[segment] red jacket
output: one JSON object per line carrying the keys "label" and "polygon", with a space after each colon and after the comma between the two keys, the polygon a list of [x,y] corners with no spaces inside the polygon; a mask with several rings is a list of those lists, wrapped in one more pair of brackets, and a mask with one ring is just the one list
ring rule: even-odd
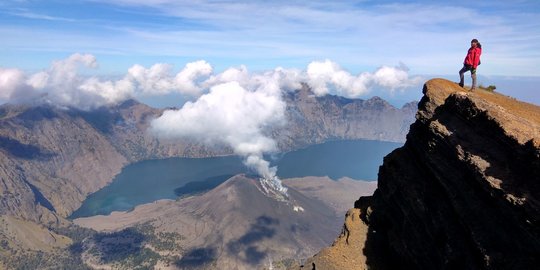
{"label": "red jacket", "polygon": [[466,58],[465,56],[464,64],[467,65],[471,66],[476,69],[480,61],[480,57],[482,49],[478,47],[471,47],[468,51]]}

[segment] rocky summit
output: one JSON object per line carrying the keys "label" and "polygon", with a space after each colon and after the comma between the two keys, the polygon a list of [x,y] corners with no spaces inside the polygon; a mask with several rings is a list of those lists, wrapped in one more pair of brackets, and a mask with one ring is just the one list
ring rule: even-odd
{"label": "rocky summit", "polygon": [[492,92],[481,90],[470,92],[447,80],[433,79],[425,84],[415,123],[411,127],[405,145],[386,156],[379,172],[378,187],[373,196],[360,198],[355,204],[355,209],[348,212],[342,234],[332,246],[322,251],[304,263],[301,269],[537,269],[540,262],[540,107],[529,104]]}

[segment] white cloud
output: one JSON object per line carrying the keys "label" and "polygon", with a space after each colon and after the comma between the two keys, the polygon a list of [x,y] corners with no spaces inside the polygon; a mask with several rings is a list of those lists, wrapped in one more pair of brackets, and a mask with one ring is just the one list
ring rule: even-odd
{"label": "white cloud", "polygon": [[296,90],[301,88],[301,84],[304,80],[304,76],[300,70],[296,69],[285,69],[281,67],[277,67],[274,71],[270,72],[271,76],[276,78],[279,82],[280,88],[287,90]]}
{"label": "white cloud", "polygon": [[27,81],[28,84],[34,88],[39,89],[45,88],[47,85],[47,83],[49,76],[47,72],[38,72],[30,77]]}
{"label": "white cloud", "polygon": [[[63,60],[54,61],[48,69],[34,74],[25,80],[24,84],[19,86],[15,91],[23,93],[25,89],[32,89],[26,91],[39,94],[40,100],[60,106],[71,107],[75,107],[86,110],[105,105],[114,104],[130,97],[133,92],[133,86],[129,81],[121,80],[115,82],[107,81],[101,81],[95,77],[90,77],[82,76],[79,71],[83,68],[97,68],[98,64],[96,59],[93,55],[76,53]],[[36,95],[26,95],[24,99],[35,99]]]}
{"label": "white cloud", "polygon": [[24,73],[17,69],[0,69],[0,98],[5,99],[10,98],[15,91],[20,85],[24,80]]}
{"label": "white cloud", "polygon": [[97,77],[81,75],[80,70],[84,68],[97,68],[98,64],[96,59],[93,55],[76,53],[63,60],[54,61],[47,69],[28,76],[22,71],[17,69],[0,69],[0,100],[8,102],[24,102],[38,98],[42,101],[64,107],[74,107],[85,110],[91,109],[106,105],[113,105],[132,97],[142,95],[161,95],[171,93],[178,93],[198,96],[205,90],[199,83],[212,73],[212,67],[206,61],[198,61],[186,64],[184,68],[176,74],[172,75],[172,66],[165,64],[156,64],[147,69],[139,64],[131,67],[123,78],[116,80],[103,80]]}
{"label": "white cloud", "polygon": [[208,76],[212,73],[213,69],[206,61],[201,60],[195,62],[189,63],[179,72],[175,75],[172,75],[172,66],[167,64],[159,63],[154,65],[147,69],[140,65],[135,65],[130,68],[125,79],[136,83],[137,87],[143,94],[152,95],[162,95],[174,92],[196,96],[202,94],[200,93],[204,90],[196,84],[200,79]]}
{"label": "white cloud", "polygon": [[219,84],[229,82],[235,81],[244,84],[248,84],[250,80],[250,76],[246,66],[243,65],[239,67],[231,67],[216,75],[214,75],[207,79],[203,84],[204,86],[208,87]]}
{"label": "white cloud", "polygon": [[169,92],[173,87],[173,83],[171,77],[171,65],[159,63],[155,64],[148,69],[142,66],[137,64],[129,68],[127,76],[130,80],[134,81],[139,87],[143,94],[165,94]]}
{"label": "white cloud", "polygon": [[307,70],[307,75],[308,83],[317,95],[325,95],[333,92],[333,88],[337,94],[352,98],[367,94],[371,88],[379,86],[390,90],[401,89],[418,84],[422,79],[419,77],[409,78],[408,71],[404,65],[397,67],[392,67],[384,66],[380,68],[373,73],[364,72],[355,76],[344,70],[336,63],[326,60],[322,62],[314,61],[309,64]]}
{"label": "white cloud", "polygon": [[217,85],[233,82],[246,89],[264,89],[277,95],[284,91],[292,91],[301,88],[303,82],[311,86],[316,95],[335,94],[355,98],[366,94],[373,88],[383,88],[392,92],[397,89],[402,89],[419,84],[422,80],[418,77],[410,78],[407,69],[403,64],[397,67],[383,66],[372,73],[366,72],[354,75],[343,69],[336,63],[329,60],[311,62],[306,70],[278,68],[266,72],[250,73],[245,65],[229,68],[218,74],[214,74],[212,66],[203,60],[188,63],[175,75],[172,65],[161,63],[155,64],[148,68],[137,64],[132,66],[123,77],[116,80],[104,80],[98,77],[81,75],[81,69],[98,68],[97,60],[93,55],[76,53],[63,60],[54,61],[48,69],[29,75],[17,69],[0,69],[0,100],[11,102],[19,102],[37,98],[56,105],[87,110],[106,105],[112,105],[133,97],[164,95],[172,93],[198,97]]}
{"label": "white cloud", "polygon": [[96,78],[91,78],[86,80],[77,88],[91,96],[100,96],[103,100],[103,104],[100,103],[88,105],[91,107],[95,107],[98,105],[105,105],[116,104],[125,100],[133,95],[133,83],[126,79],[115,81],[100,81]]}
{"label": "white cloud", "polygon": [[31,86],[27,85],[25,81],[26,77],[24,73],[20,70],[16,69],[6,69],[0,68],[0,100],[9,100],[13,102],[18,102],[26,96],[32,95],[33,90]]}
{"label": "white cloud", "polygon": [[375,84],[380,86],[386,89],[388,89],[392,92],[397,89],[402,89],[420,84],[424,80],[418,76],[410,78],[408,72],[408,68],[404,64],[400,64],[400,66],[396,67],[392,67],[384,66],[380,68],[372,75],[372,79]]}
{"label": "white cloud", "polygon": [[192,95],[199,95],[203,90],[202,88],[196,85],[197,82],[200,78],[209,76],[213,72],[213,68],[206,61],[201,60],[186,64],[185,68],[177,74],[175,78],[175,82],[180,92]]}
{"label": "white cloud", "polygon": [[0,69],[0,99],[9,102],[23,102],[40,100],[45,102],[64,107],[75,107],[86,110],[109,104],[114,104],[123,100],[131,96],[133,91],[133,86],[129,81],[121,80],[114,82],[107,81],[101,82],[98,78],[81,76],[78,71],[84,67],[89,68],[93,68],[97,67],[97,62],[95,56],[88,54],[80,54],[76,53],[63,60],[54,61],[48,69],[28,76],[19,70],[13,69]]}

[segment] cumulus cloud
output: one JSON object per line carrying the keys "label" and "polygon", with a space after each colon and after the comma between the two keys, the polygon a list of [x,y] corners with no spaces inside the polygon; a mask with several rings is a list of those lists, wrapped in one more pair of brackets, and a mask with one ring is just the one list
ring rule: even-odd
{"label": "cumulus cloud", "polygon": [[133,88],[131,84],[121,81],[116,83],[108,82],[100,82],[98,78],[92,77],[88,78],[79,74],[82,68],[97,68],[98,64],[96,59],[93,55],[76,53],[63,60],[56,61],[46,70],[33,75],[28,79],[28,84],[33,86],[37,90],[46,93],[45,98],[48,102],[62,106],[75,107],[83,109],[89,109],[118,102],[124,100],[130,96]]}
{"label": "cumulus cloud", "polygon": [[16,101],[25,95],[23,93],[27,94],[31,91],[31,87],[25,83],[25,74],[21,70],[15,69],[4,69],[0,68],[0,100],[11,100]]}
{"label": "cumulus cloud", "polygon": [[116,104],[125,100],[133,95],[133,89],[134,87],[132,82],[126,79],[119,80],[115,81],[101,81],[96,78],[89,78],[82,83],[78,88],[81,92],[86,94],[86,96],[100,97],[102,101],[98,103],[94,102],[86,107],[94,107],[103,105]]}
{"label": "cumulus cloud", "polygon": [[154,94],[163,94],[169,91],[173,84],[171,80],[171,73],[170,75],[171,66],[166,64],[155,64],[148,69],[140,65],[137,64],[129,68],[127,76],[125,76],[129,78],[137,83],[143,93]]}
{"label": "cumulus cloud", "polygon": [[267,73],[266,76],[270,75],[278,81],[281,89],[287,90],[291,91],[292,90],[300,89],[302,85],[300,84],[305,81],[304,77],[301,70],[295,69],[287,69],[280,67],[278,67],[272,71]]}
{"label": "cumulus cloud", "polygon": [[212,76],[202,83],[204,86],[209,87],[219,84],[233,81],[238,82],[244,85],[250,82],[251,78],[246,66],[242,65],[239,67],[231,67],[218,74]]}
{"label": "cumulus cloud", "polygon": [[172,138],[192,138],[208,144],[224,144],[230,146],[236,154],[244,157],[244,163],[261,175],[264,179],[269,180],[275,190],[286,192],[286,190],[276,176],[276,168],[270,167],[270,163],[263,158],[262,154],[277,151],[276,142],[262,132],[265,127],[283,124],[285,120],[284,114],[286,105],[282,99],[278,81],[271,79],[264,79],[254,89],[246,89],[237,81],[226,82],[213,86],[208,93],[203,95],[194,102],[188,102],[179,110],[166,110],[163,115],[152,122],[151,129],[157,136]]}
{"label": "cumulus cloud", "polygon": [[210,64],[205,61],[201,60],[195,62],[189,63],[179,72],[175,75],[172,74],[172,66],[168,64],[158,63],[147,69],[140,65],[135,65],[130,68],[125,79],[132,81],[137,84],[138,88],[143,94],[150,95],[162,95],[174,92],[198,96],[204,89],[196,83],[199,82],[197,81],[212,74],[213,69]]}
{"label": "cumulus cloud", "polygon": [[237,82],[244,87],[252,89],[259,87],[262,85],[267,84],[275,86],[275,92],[286,91],[293,91],[298,89],[301,87],[301,83],[306,81],[306,76],[301,70],[295,69],[287,69],[280,67],[278,67],[273,70],[260,73],[250,73],[245,65],[240,65],[242,66],[229,68],[218,74],[210,76],[208,79],[201,83],[204,88],[209,88],[215,85],[230,82]]}
{"label": "cumulus cloud", "polygon": [[380,68],[373,74],[372,78],[375,84],[382,87],[393,91],[397,89],[401,89],[419,84],[422,80],[422,78],[417,76],[410,78],[408,72],[409,70],[407,66],[400,62],[400,65],[396,67],[392,67],[384,66]]}
{"label": "cumulus cloud", "polygon": [[0,100],[7,102],[17,102],[40,101],[64,107],[75,107],[84,110],[88,110],[102,106],[116,104],[134,96],[155,95],[162,95],[170,93],[179,93],[187,95],[199,96],[205,89],[201,82],[206,79],[213,71],[211,65],[202,60],[186,64],[177,74],[173,74],[171,65],[158,63],[148,68],[139,65],[135,65],[129,68],[125,76],[117,80],[103,80],[94,76],[86,76],[81,74],[81,69],[94,69],[98,67],[97,59],[92,55],[76,53],[63,60],[54,61],[49,68],[35,74],[27,75],[22,71],[17,69],[0,69]]}
{"label": "cumulus cloud", "polygon": [[368,93],[371,88],[379,86],[387,89],[393,91],[397,89],[401,89],[418,84],[422,78],[419,77],[409,78],[407,66],[401,64],[397,67],[382,66],[373,73],[365,72],[355,76],[344,70],[336,63],[329,60],[323,61],[315,61],[310,63],[307,68],[307,79],[308,83],[312,88],[315,94],[320,95],[330,94],[333,90],[338,94],[347,97],[354,98]]}
{"label": "cumulus cloud", "polygon": [[104,80],[98,77],[81,75],[81,69],[94,69],[99,66],[94,55],[76,53],[63,60],[54,61],[48,69],[29,75],[18,69],[0,69],[0,100],[8,102],[21,102],[38,99],[60,106],[75,107],[86,110],[101,106],[116,104],[131,97],[163,95],[174,93],[196,97],[208,92],[214,86],[234,81],[246,89],[255,89],[266,83],[274,85],[277,91],[293,91],[300,88],[302,83],[307,83],[316,95],[335,94],[353,98],[368,94],[372,88],[386,89],[391,92],[418,84],[422,78],[409,76],[407,67],[402,64],[396,67],[383,66],[372,73],[366,71],[355,76],[342,68],[336,63],[329,60],[312,62],[303,70],[278,67],[273,70],[257,73],[250,73],[246,66],[232,67],[214,75],[212,66],[204,60],[187,63],[176,75],[171,64],[158,63],[148,67],[136,64],[129,68],[124,76],[116,80]]}
{"label": "cumulus cloud", "polygon": [[133,88],[130,82],[123,80],[115,82],[102,82],[94,77],[84,77],[79,74],[80,68],[97,68],[97,63],[96,59],[93,55],[76,53],[65,59],[53,62],[49,68],[43,71],[28,76],[22,71],[15,69],[0,69],[0,99],[4,101],[18,103],[18,102],[39,101],[49,103],[60,106],[75,107],[83,109],[89,109],[109,104],[113,104],[126,99],[131,95]]}
{"label": "cumulus cloud", "polygon": [[307,68],[307,75],[309,83],[316,95],[324,95],[330,92],[328,85],[333,85],[340,94],[351,97],[359,96],[367,92],[367,84],[369,80],[369,73],[363,73],[357,76],[353,76],[348,72],[344,70],[337,64],[326,59],[324,62],[319,62],[315,61],[310,63]]}

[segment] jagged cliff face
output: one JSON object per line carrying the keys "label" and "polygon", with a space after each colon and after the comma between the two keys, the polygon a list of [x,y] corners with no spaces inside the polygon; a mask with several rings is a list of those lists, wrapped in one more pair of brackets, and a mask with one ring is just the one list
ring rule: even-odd
{"label": "jagged cliff face", "polygon": [[[65,217],[75,210],[86,197],[104,186],[128,163],[146,159],[173,157],[205,157],[233,153],[226,147],[208,147],[188,140],[176,141],[159,140],[147,131],[150,121],[160,115],[164,110],[154,109],[132,100],[114,107],[97,109],[89,112],[45,106],[7,105],[0,106],[0,214],[8,214],[25,219],[44,223],[57,222],[55,215]],[[403,141],[407,130],[403,128],[413,121],[414,112],[410,103],[400,110],[377,98],[366,101],[346,99],[330,96],[316,98],[308,88],[304,87],[286,97],[288,125],[278,130],[269,130],[282,150],[286,151],[332,139],[377,139],[391,141]],[[400,124],[391,127],[387,126],[386,120]]]}
{"label": "jagged cliff face", "polygon": [[[372,198],[361,198],[355,205],[363,215],[363,221],[357,221],[363,229],[368,228],[365,242],[357,256],[364,257],[368,263],[350,269],[368,268],[435,269],[536,269],[540,259],[540,108],[531,104],[523,103],[501,95],[480,90],[475,92],[465,92],[453,82],[435,78],[424,85],[424,96],[420,103],[416,122],[412,125],[404,146],[388,155],[379,171],[378,188]],[[328,263],[323,256],[316,256],[313,260]]]}
{"label": "jagged cliff face", "polygon": [[386,238],[391,252],[402,264],[417,268],[441,269],[445,268],[462,269],[494,268],[501,269],[531,269],[540,259],[540,155],[540,108],[485,92],[464,94],[452,83],[442,80],[432,80],[425,85],[424,91],[425,95],[420,104],[416,122],[412,125],[405,146],[389,155],[380,169],[378,190],[373,197],[373,229]]}

